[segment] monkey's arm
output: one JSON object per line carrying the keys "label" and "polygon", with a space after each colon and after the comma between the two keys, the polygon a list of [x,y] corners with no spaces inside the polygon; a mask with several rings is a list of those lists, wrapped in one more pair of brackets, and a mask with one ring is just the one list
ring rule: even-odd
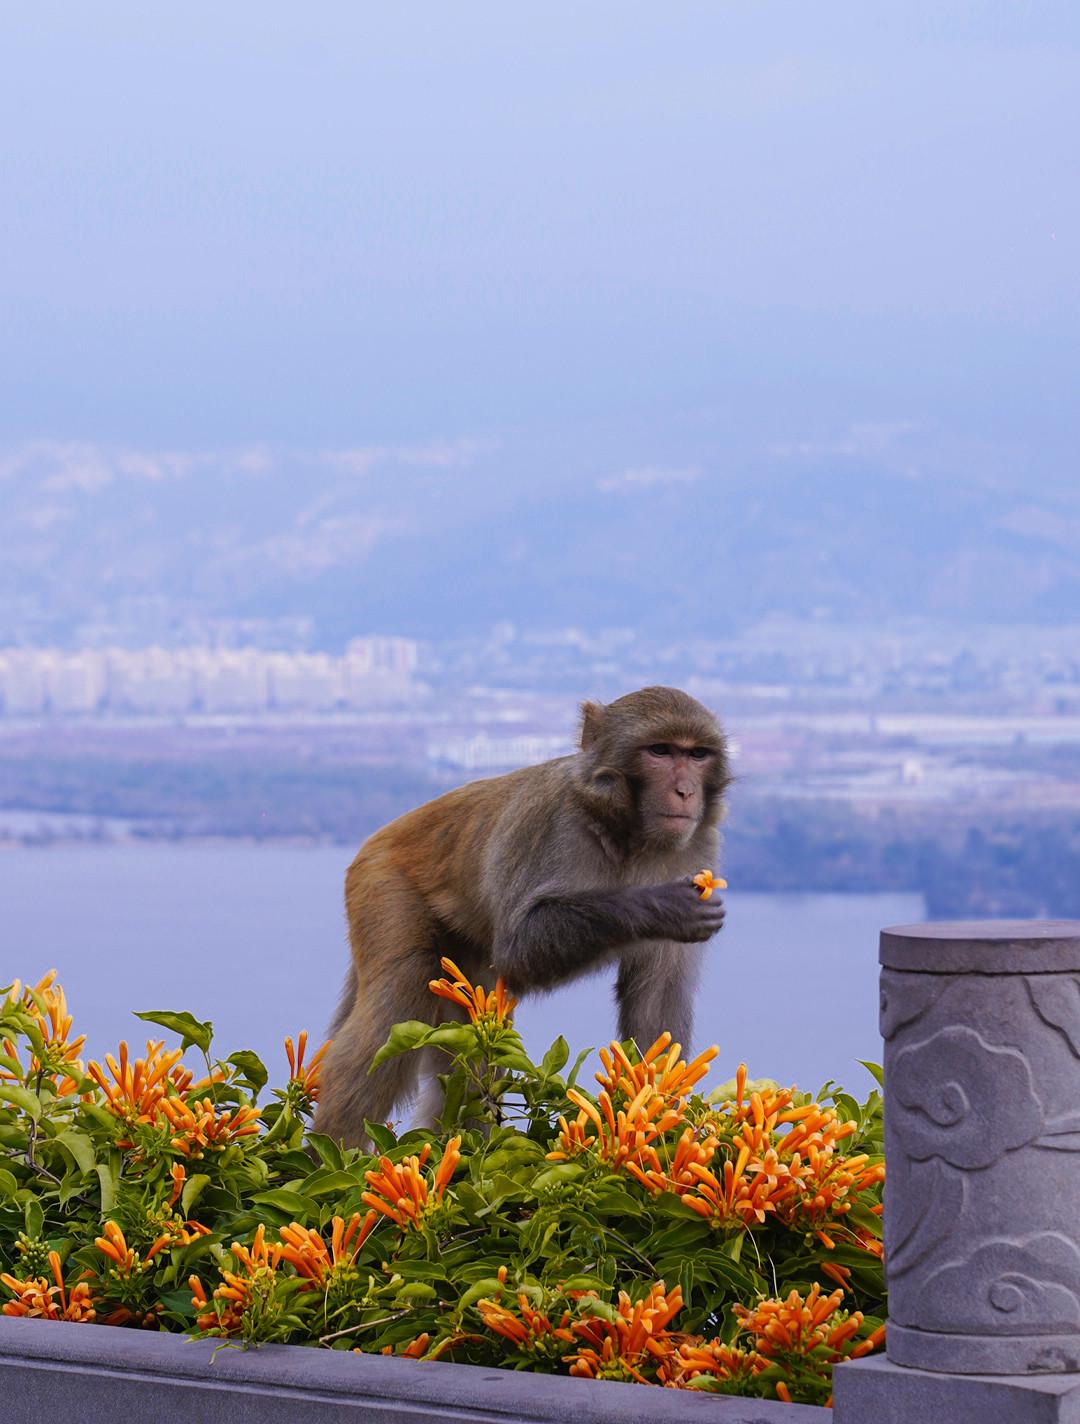
{"label": "monkey's arm", "polygon": [[514,991],[531,987],[548,988],[586,968],[622,946],[650,939],[665,939],[697,944],[710,938],[722,927],[725,912],[720,900],[702,901],[689,878],[653,886],[638,886],[564,893],[540,891],[495,941],[493,965]]}

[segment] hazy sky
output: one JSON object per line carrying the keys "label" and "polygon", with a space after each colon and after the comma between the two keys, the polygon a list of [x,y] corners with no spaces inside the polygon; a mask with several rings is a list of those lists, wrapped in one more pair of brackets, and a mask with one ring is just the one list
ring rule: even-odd
{"label": "hazy sky", "polygon": [[194,446],[262,440],[290,446],[467,438],[528,442],[630,439],[641,459],[696,459],[708,441],[841,440],[852,426],[909,422],[962,452],[984,441],[1052,483],[1071,475],[1080,310],[1080,9],[1074,1],[724,0],[684,4],[586,4],[131,3],[4,5],[0,67],[1,443],[41,437]]}

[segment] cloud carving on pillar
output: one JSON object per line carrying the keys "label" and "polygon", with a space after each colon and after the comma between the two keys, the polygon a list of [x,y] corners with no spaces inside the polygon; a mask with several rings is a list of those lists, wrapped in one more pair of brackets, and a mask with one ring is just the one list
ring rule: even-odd
{"label": "cloud carving on pillar", "polygon": [[1080,1252],[1075,1244],[1060,1233],[1046,1232],[1020,1240],[996,1239],[981,1243],[966,1258],[940,1267],[920,1283],[920,1328],[946,1331],[973,1330],[992,1334],[1017,1335],[1049,1333],[1080,1334]]}
{"label": "cloud carving on pillar", "polygon": [[1066,1039],[1074,1056],[1080,1057],[1080,977],[1053,974],[1028,976],[1024,981],[1032,1005],[1042,1020],[1060,1033]]}
{"label": "cloud carving on pillar", "polygon": [[891,1121],[905,1152],[918,1161],[938,1158],[963,1171],[987,1167],[1008,1152],[1032,1142],[1043,1133],[1045,1116],[1026,1057],[1017,1049],[989,1044],[975,1030],[960,1026],[947,1027],[897,1053],[891,1071]]}
{"label": "cloud carving on pillar", "polygon": [[882,1039],[891,1040],[900,1029],[916,1022],[954,981],[953,976],[934,976],[895,972],[885,968],[880,974],[879,1027]]}

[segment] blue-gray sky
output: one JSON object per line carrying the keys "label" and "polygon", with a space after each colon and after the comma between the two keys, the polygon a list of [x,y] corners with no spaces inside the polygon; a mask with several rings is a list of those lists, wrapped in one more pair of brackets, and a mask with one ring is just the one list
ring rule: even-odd
{"label": "blue-gray sky", "polygon": [[1080,305],[1080,11],[1072,0],[912,0],[881,6],[858,0],[718,0],[687,4],[297,3],[37,3],[5,7],[0,55],[0,309],[3,313],[0,442],[71,439],[189,448],[263,440],[293,447],[470,438],[561,449],[626,439],[617,459],[693,463],[720,445],[843,441],[851,427],[882,424],[921,429],[956,460],[1003,459],[1024,477],[1059,485],[1072,476]]}

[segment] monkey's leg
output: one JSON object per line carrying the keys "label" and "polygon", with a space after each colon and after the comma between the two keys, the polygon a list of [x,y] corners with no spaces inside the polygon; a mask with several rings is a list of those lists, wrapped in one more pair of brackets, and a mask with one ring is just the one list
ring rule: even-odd
{"label": "monkey's leg", "polygon": [[366,885],[350,885],[349,904],[353,964],[346,986],[346,996],[336,1017],[332,1044],[325,1062],[315,1129],[350,1145],[364,1144],[363,1121],[385,1121],[396,1106],[414,1095],[418,1071],[417,1055],[407,1052],[368,1072],[374,1055],[387,1039],[394,1024],[413,1018],[436,1022],[436,1002],[427,987],[437,967],[433,927],[424,902],[404,877],[370,878]]}
{"label": "monkey's leg", "polygon": [[693,1024],[693,1000],[704,958],[702,946],[670,942],[651,942],[637,945],[621,955],[616,990],[619,1013],[619,1032],[622,1039],[633,1038],[643,1053],[666,1030],[688,1053]]}

